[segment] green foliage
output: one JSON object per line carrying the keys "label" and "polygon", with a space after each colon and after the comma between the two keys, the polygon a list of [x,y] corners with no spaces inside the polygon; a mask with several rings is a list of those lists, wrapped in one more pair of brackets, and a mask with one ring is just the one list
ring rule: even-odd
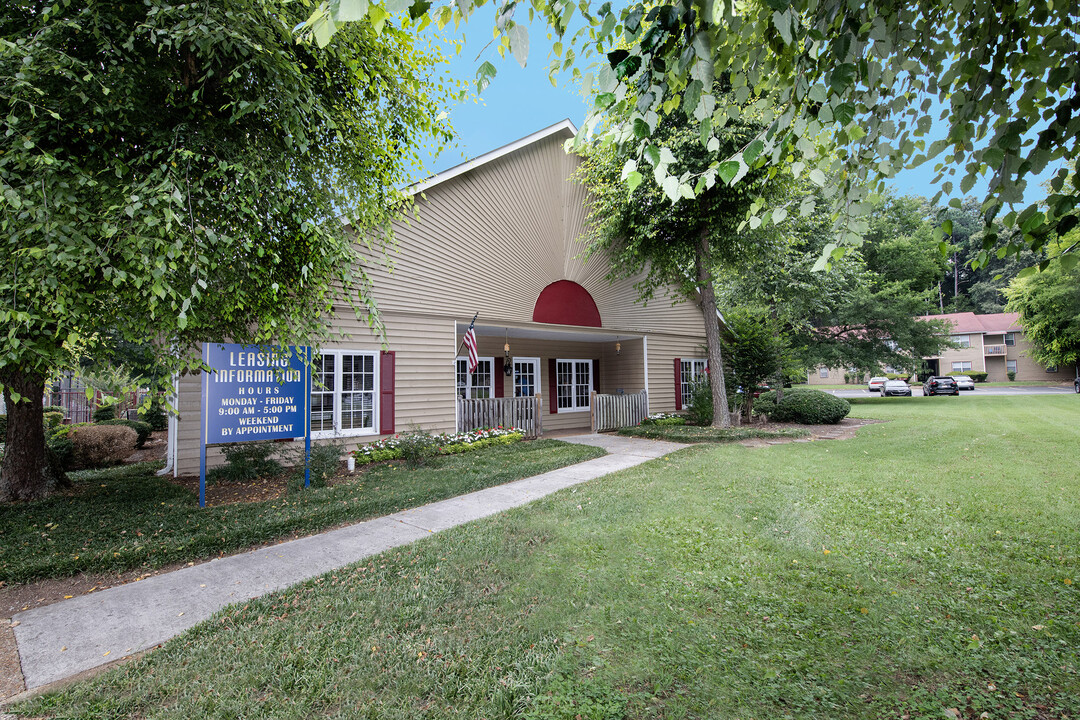
{"label": "green foliage", "polygon": [[656,425],[652,426],[640,426],[618,429],[617,434],[625,436],[638,437],[682,443],[716,443],[739,442],[752,439],[767,439],[800,438],[808,435],[807,431],[800,429],[767,430],[749,425],[725,428],[692,425],[672,426]]}
{"label": "green foliage", "polygon": [[444,60],[438,50],[424,50],[395,20],[343,27],[327,48],[297,43],[292,29],[306,17],[305,4],[275,0],[197,0],[193,3],[17,3],[0,16],[0,89],[8,132],[0,136],[0,322],[7,331],[0,340],[0,382],[11,385],[13,376],[48,376],[54,369],[75,367],[83,356],[108,357],[114,341],[149,345],[162,383],[174,372],[196,369],[201,360],[193,345],[210,337],[257,343],[316,342],[330,331],[325,315],[345,305],[378,330],[381,325],[353,244],[355,237],[382,246],[390,219],[408,210],[408,199],[400,190],[418,156],[417,136],[447,141],[450,131],[440,112],[450,91],[432,72]]}
{"label": "green foliage", "polygon": [[712,390],[708,378],[693,381],[691,388],[689,405],[684,409],[686,413],[686,422],[692,425],[701,426],[707,426],[712,424],[714,417],[714,408]]}
{"label": "green foliage", "polygon": [[1009,371],[1005,374],[1007,374],[1008,381],[1012,382],[1015,381],[1016,377],[1016,372],[1014,371]]}
{"label": "green foliage", "polygon": [[[1053,263],[1040,272],[1017,278],[1007,287],[1008,310],[1019,313],[1019,323],[1024,327],[1024,336],[1030,344],[1029,356],[1041,365],[1064,367],[1080,364],[1080,265],[1076,265],[1071,258],[1062,258],[1062,262]],[[1063,248],[1070,247],[1080,239],[1080,231],[1075,231],[1051,248],[1052,256],[1058,256]]]}
{"label": "green foliage", "polygon": [[43,408],[43,413],[58,412],[63,414],[65,411],[64,407],[58,406],[45,405]]}
{"label": "green foliage", "polygon": [[137,432],[137,439],[136,448],[142,448],[151,433],[151,428],[150,424],[146,422],[121,419],[108,419],[95,423],[99,425],[122,425],[130,428]]}
{"label": "green foliage", "polygon": [[168,429],[168,416],[160,403],[155,401],[150,406],[141,416],[142,420],[148,423],[151,427],[151,431],[164,431]]}
{"label": "green foliage", "polygon": [[92,414],[92,418],[94,422],[101,423],[116,419],[116,405],[102,405],[94,410]]}
{"label": "green foliage", "polygon": [[207,471],[207,482],[245,482],[278,475],[283,471],[282,463],[270,456],[278,454],[281,445],[270,441],[225,444],[220,448],[225,460],[224,464]]}
{"label": "green foliage", "polygon": [[400,453],[400,457],[404,459],[407,467],[414,468],[422,467],[429,459],[434,457],[438,451],[438,442],[432,435],[417,430],[403,435],[398,439],[397,448]]}
{"label": "green foliage", "polygon": [[[335,477],[341,468],[343,451],[341,445],[337,443],[319,443],[311,446],[308,464],[310,473],[309,478],[309,488],[323,488],[327,487],[329,480]],[[304,478],[304,469],[303,454],[302,450],[294,460],[293,476],[289,484],[290,490],[298,490],[303,488]]]}
{"label": "green foliage", "polygon": [[627,717],[627,697],[617,689],[589,677],[580,677],[569,674],[559,674],[549,680],[542,691],[536,694],[529,706],[520,717],[524,720],[622,720]]}
{"label": "green foliage", "polygon": [[784,392],[782,400],[778,403],[776,390],[762,394],[756,407],[759,412],[767,416],[770,421],[781,422],[792,422],[802,424],[837,424],[850,413],[850,404],[844,399],[822,391],[795,389]]}
{"label": "green foliage", "polygon": [[66,434],[61,435],[51,435],[47,437],[46,442],[47,451],[52,453],[61,467],[65,470],[69,470],[73,468],[75,464],[74,459],[74,443],[71,437]]}
{"label": "green foliage", "polygon": [[729,366],[732,383],[744,390],[742,410],[746,420],[751,417],[754,400],[753,395],[754,389],[764,384],[768,378],[780,378],[789,354],[788,339],[783,335],[777,319],[765,306],[743,305],[724,314],[728,331],[724,338],[725,358]]}
{"label": "green foliage", "polygon": [[953,376],[967,376],[977,383],[981,383],[985,382],[988,376],[988,372],[974,371],[953,371],[947,374]]}
{"label": "green foliage", "polygon": [[62,412],[50,411],[52,412],[45,412],[43,416],[46,432],[50,432],[62,424],[64,417],[64,413]]}

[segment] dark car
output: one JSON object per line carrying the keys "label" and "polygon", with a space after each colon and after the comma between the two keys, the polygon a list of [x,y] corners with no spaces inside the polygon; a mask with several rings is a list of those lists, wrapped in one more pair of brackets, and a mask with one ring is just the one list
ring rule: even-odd
{"label": "dark car", "polygon": [[922,387],[924,396],[939,395],[959,395],[959,388],[954,378],[947,376],[931,376],[924,382]]}
{"label": "dark car", "polygon": [[881,391],[882,397],[891,396],[912,396],[912,392],[910,386],[905,382],[901,380],[887,380],[884,384]]}
{"label": "dark car", "polygon": [[1079,377],[1074,380],[1074,392],[1076,393],[1080,393],[1080,377]]}

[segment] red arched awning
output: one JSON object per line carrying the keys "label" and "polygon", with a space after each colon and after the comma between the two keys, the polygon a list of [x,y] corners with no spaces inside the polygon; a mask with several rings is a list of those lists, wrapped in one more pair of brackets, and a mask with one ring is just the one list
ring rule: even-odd
{"label": "red arched awning", "polygon": [[542,290],[534,306],[533,318],[534,322],[592,327],[602,327],[601,318],[595,302],[587,290],[577,283],[567,280],[560,280],[550,284]]}

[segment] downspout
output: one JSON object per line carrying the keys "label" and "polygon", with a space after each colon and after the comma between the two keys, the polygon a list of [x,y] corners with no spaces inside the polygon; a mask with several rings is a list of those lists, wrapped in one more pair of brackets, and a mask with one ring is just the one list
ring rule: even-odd
{"label": "downspout", "polygon": [[170,411],[168,416],[166,460],[166,466],[156,473],[157,476],[165,476],[171,472],[174,478],[178,476],[178,467],[176,462],[178,425],[179,418],[177,414],[179,390],[179,374],[173,374],[173,392],[169,399],[169,405],[173,407],[175,411]]}

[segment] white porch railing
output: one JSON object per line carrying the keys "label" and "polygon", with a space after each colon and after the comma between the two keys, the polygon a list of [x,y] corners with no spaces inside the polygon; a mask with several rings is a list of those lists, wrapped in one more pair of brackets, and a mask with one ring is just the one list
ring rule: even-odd
{"label": "white porch railing", "polygon": [[532,397],[469,399],[457,398],[457,426],[460,432],[486,427],[503,426],[512,426],[522,429],[528,438],[535,438],[542,435],[542,400],[539,395]]}
{"label": "white porch railing", "polygon": [[630,394],[603,394],[591,393],[591,423],[593,432],[607,431],[637,425],[648,415],[648,403],[646,390],[642,390],[638,393]]}

